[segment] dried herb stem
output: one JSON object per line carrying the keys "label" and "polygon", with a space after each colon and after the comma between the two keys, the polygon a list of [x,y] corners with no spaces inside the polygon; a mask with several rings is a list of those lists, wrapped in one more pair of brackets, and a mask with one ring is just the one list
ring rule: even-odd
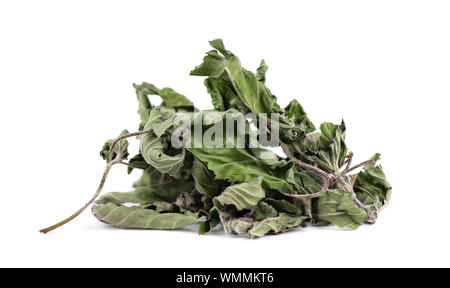
{"label": "dried herb stem", "polygon": [[115,139],[112,144],[110,149],[109,158],[101,180],[96,192],[88,202],[81,208],[71,216],[61,221],[54,225],[44,229],[38,231],[42,233],[47,233],[60,227],[69,222],[75,218],[82,213],[85,209],[91,205],[100,194],[103,188],[107,178],[112,166],[121,162],[121,158],[122,156],[119,148],[115,160],[112,159],[114,149],[116,145],[120,145],[118,141],[128,138],[150,133],[154,130],[150,129],[149,130],[145,130],[137,132],[122,135]]}
{"label": "dried herb stem", "polygon": [[[356,169],[362,167],[373,164],[375,162],[372,160],[368,160],[351,167],[353,156],[353,152],[349,152],[346,168],[342,172],[335,174],[337,175],[330,174],[315,166],[306,163],[295,157],[290,151],[286,143],[279,140],[279,143],[287,157],[291,160],[298,166],[314,173],[318,176],[322,178],[323,182],[322,190],[313,194],[300,195],[296,194],[282,194],[298,199],[310,199],[319,197],[323,195],[328,189],[330,185],[336,181],[340,182],[345,186],[347,186],[343,179],[343,176]],[[353,191],[352,197],[356,204],[360,207],[365,209],[365,205],[358,200],[356,196]],[[294,149],[302,156],[302,151],[293,143]],[[351,186],[351,192],[353,189]],[[352,182],[354,183],[354,179]]]}
{"label": "dried herb stem", "polygon": [[350,172],[361,167],[364,167],[369,165],[373,165],[374,163],[374,161],[372,160],[366,160],[368,161],[364,161],[350,168],[346,168],[342,173],[339,174],[342,176],[349,173]]}
{"label": "dried herb stem", "polygon": [[333,178],[329,174],[317,167],[309,164],[305,163],[292,155],[287,145],[280,140],[280,145],[287,156],[290,159],[297,165],[302,168],[309,170],[317,175],[322,178],[323,184],[322,188],[319,192],[312,194],[301,195],[295,194],[290,194],[288,195],[294,198],[301,199],[316,198],[322,196],[326,192],[333,181]]}

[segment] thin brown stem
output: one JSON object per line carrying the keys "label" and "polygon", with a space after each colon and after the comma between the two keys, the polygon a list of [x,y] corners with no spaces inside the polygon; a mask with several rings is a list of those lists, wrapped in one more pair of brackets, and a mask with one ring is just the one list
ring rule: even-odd
{"label": "thin brown stem", "polygon": [[44,229],[38,231],[42,233],[47,233],[62,226],[75,218],[82,213],[85,209],[91,205],[100,194],[103,188],[107,178],[112,166],[121,162],[120,148],[115,159],[112,160],[113,151],[115,147],[119,141],[130,137],[137,136],[145,134],[152,132],[151,128],[150,130],[146,130],[122,135],[115,139],[112,144],[110,150],[110,154],[103,176],[95,194],[92,197],[86,204],[71,216],[63,220],[54,225]]}
{"label": "thin brown stem", "polygon": [[342,175],[348,174],[350,172],[361,167],[364,167],[369,165],[373,165],[374,163],[374,161],[372,160],[369,160],[362,162],[350,168],[343,171]]}
{"label": "thin brown stem", "polygon": [[[308,199],[320,197],[326,192],[331,184],[336,181],[342,184],[346,191],[351,194],[352,199],[358,207],[367,211],[367,206],[358,199],[353,187],[356,180],[356,174],[351,177],[348,183],[343,176],[356,169],[362,167],[369,165],[373,165],[374,161],[372,160],[368,160],[351,167],[353,158],[353,152],[350,152],[347,157],[346,166],[342,172],[331,175],[317,167],[303,162],[292,154],[289,150],[288,146],[280,140],[279,141],[280,145],[287,156],[291,160],[297,165],[314,173],[323,179],[323,184],[322,188],[319,192],[312,194],[292,194],[281,192],[284,195],[298,199]],[[375,224],[379,211],[376,211],[370,215],[366,223],[371,224]],[[302,151],[292,142],[292,146],[299,155],[303,155]],[[388,204],[388,200],[384,207]]]}
{"label": "thin brown stem", "polygon": [[389,199],[387,199],[384,204],[381,208],[375,211],[370,215],[370,219],[365,222],[365,223],[370,224],[375,224],[377,220],[379,213],[383,210],[389,205],[391,200]]}
{"label": "thin brown stem", "polygon": [[318,192],[311,194],[293,194],[282,192],[281,192],[283,195],[291,197],[297,199],[310,199],[319,197],[323,195],[328,189],[331,183],[331,182],[328,178],[322,177],[323,183],[322,189]]}
{"label": "thin brown stem", "polygon": [[[109,164],[112,160],[113,155],[112,150],[113,152],[115,147],[118,143],[118,142],[124,139],[136,136],[138,136],[146,134],[153,132],[153,129],[149,129],[141,131],[140,131],[122,135],[116,138],[113,142],[111,146],[109,156],[108,162]],[[119,150],[120,152],[120,149]]]}
{"label": "thin brown stem", "polygon": [[310,164],[305,163],[297,158],[293,156],[286,144],[280,141],[280,145],[285,153],[289,159],[293,160],[295,164],[296,164],[300,167],[308,170],[314,173],[320,177],[330,180],[330,178],[329,174],[317,167]]}
{"label": "thin brown stem", "polygon": [[284,194],[297,199],[307,199],[316,198],[321,196],[327,191],[329,187],[332,182],[332,180],[328,173],[315,166],[305,163],[293,156],[286,144],[280,141],[280,145],[285,153],[288,157],[290,159],[297,165],[302,168],[306,169],[314,173],[318,176],[322,178],[323,182],[322,190],[313,194],[301,194],[303,195],[295,194]]}
{"label": "thin brown stem", "polygon": [[86,208],[92,204],[101,192],[105,183],[110,170],[112,166],[113,165],[118,162],[110,162],[112,163],[108,163],[105,169],[102,179],[98,188],[96,192],[90,200],[80,209],[72,215],[62,221],[61,221],[54,225],[44,229],[40,230],[39,232],[43,233],[47,233],[53,230],[58,228],[63,225],[69,222],[75,218],[83,212]]}
{"label": "thin brown stem", "polygon": [[351,152],[347,155],[347,159],[348,158],[346,167],[344,171],[346,171],[350,169],[352,162],[354,153],[353,155],[353,152]]}
{"label": "thin brown stem", "polygon": [[138,167],[131,165],[132,164],[125,162],[121,161],[119,162],[118,163],[118,164],[122,164],[130,168],[134,169],[138,169]]}
{"label": "thin brown stem", "polygon": [[292,143],[292,145],[297,153],[301,156],[305,155],[304,154],[302,150],[301,152],[301,149],[294,143]]}
{"label": "thin brown stem", "polygon": [[357,174],[353,174],[355,175],[351,175],[351,182],[352,188],[354,186],[357,176]]}
{"label": "thin brown stem", "polygon": [[350,184],[352,183],[348,183],[342,176],[337,179],[343,186],[346,191],[351,194],[352,199],[358,207],[363,209],[366,210],[366,205],[361,202],[357,197],[356,193],[354,192],[353,185]]}

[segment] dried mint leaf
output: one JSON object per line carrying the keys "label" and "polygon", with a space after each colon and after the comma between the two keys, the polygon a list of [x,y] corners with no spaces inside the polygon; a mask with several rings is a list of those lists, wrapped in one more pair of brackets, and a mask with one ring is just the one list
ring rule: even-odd
{"label": "dried mint leaf", "polygon": [[[227,49],[220,38],[209,42],[213,49],[207,52],[201,64],[191,71],[191,75],[206,77],[204,84],[211,97],[213,110],[198,111],[187,97],[170,88],[160,89],[149,83],[135,84],[140,120],[139,131],[130,133],[124,129],[119,138],[106,141],[99,154],[108,162],[98,191],[85,207],[94,202],[92,211],[97,219],[120,228],[149,229],[179,229],[192,224],[199,224],[198,232],[205,235],[220,224],[227,233],[255,238],[270,234],[276,234],[295,228],[312,224],[317,226],[336,225],[342,228],[355,229],[364,223],[374,223],[380,212],[390,201],[392,190],[381,166],[375,164],[381,157],[376,153],[372,160],[351,166],[353,157],[345,142],[346,128],[344,121],[340,124],[322,123],[318,132],[299,101],[293,99],[286,108],[281,108],[276,97],[266,85],[268,67],[263,59],[255,73],[242,67],[239,58]],[[107,193],[96,200],[111,168],[114,164],[126,164],[130,173],[135,169],[142,170],[142,177],[134,184],[135,190],[126,193],[118,192]],[[139,152],[126,163],[128,156],[128,138],[137,136],[140,142]],[[83,208],[69,218],[43,230],[45,234],[81,214]],[[148,97],[152,95],[158,95],[162,100],[161,105],[153,106]],[[226,119],[234,120],[233,133],[227,133]],[[280,147],[286,155],[272,151],[269,146]],[[262,139],[276,139],[274,143],[267,144]],[[275,136],[278,127],[279,139]],[[195,133],[200,126],[202,132]],[[363,167],[362,171],[354,170]]]}

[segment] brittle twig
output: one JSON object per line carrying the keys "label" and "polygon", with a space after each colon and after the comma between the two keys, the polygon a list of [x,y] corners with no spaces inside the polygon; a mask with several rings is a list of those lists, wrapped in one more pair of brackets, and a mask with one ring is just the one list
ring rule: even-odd
{"label": "brittle twig", "polygon": [[114,153],[113,152],[116,145],[118,145],[119,141],[130,137],[151,133],[154,130],[150,129],[149,130],[145,130],[137,132],[122,135],[115,139],[112,144],[110,149],[109,158],[101,180],[96,192],[88,202],[81,208],[71,216],[61,221],[54,225],[44,229],[38,231],[42,233],[47,233],[62,226],[75,218],[82,213],[85,209],[91,205],[100,194],[103,188],[106,181],[108,175],[112,166],[121,162],[121,158],[122,156],[119,148],[118,150],[116,158],[112,159]]}

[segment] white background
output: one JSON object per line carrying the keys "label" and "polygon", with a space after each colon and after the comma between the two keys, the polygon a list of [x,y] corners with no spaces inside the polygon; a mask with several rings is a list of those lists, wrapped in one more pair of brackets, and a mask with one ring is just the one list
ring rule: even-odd
{"label": "white background", "polygon": [[[448,1],[113,1],[16,1],[1,1],[0,8],[0,89],[1,151],[0,266],[119,267],[351,267],[450,266],[449,208],[450,192],[448,182],[449,158],[450,34],[450,6]],[[189,71],[201,62],[204,54],[209,48],[207,40],[224,38],[227,48],[237,54],[245,67],[254,71],[263,57],[269,65],[267,84],[285,106],[294,97],[300,101],[314,122],[346,120],[347,126],[347,142],[357,160],[365,160],[377,152],[382,153],[382,164],[393,188],[393,202],[381,215],[376,225],[362,227],[355,231],[344,231],[334,228],[310,228],[255,240],[229,236],[220,232],[199,236],[193,228],[183,231],[133,231],[111,228],[97,221],[88,211],[68,225],[48,235],[41,235],[37,230],[68,216],[88,200],[98,185],[104,166],[98,152],[105,139],[115,137],[122,129],[137,130],[138,121],[136,97],[131,84],[147,81],[161,87],[169,86],[188,96],[201,108],[212,107],[201,78],[188,76]],[[104,191],[127,191],[139,176],[138,171],[127,177],[124,167],[115,167]]]}

